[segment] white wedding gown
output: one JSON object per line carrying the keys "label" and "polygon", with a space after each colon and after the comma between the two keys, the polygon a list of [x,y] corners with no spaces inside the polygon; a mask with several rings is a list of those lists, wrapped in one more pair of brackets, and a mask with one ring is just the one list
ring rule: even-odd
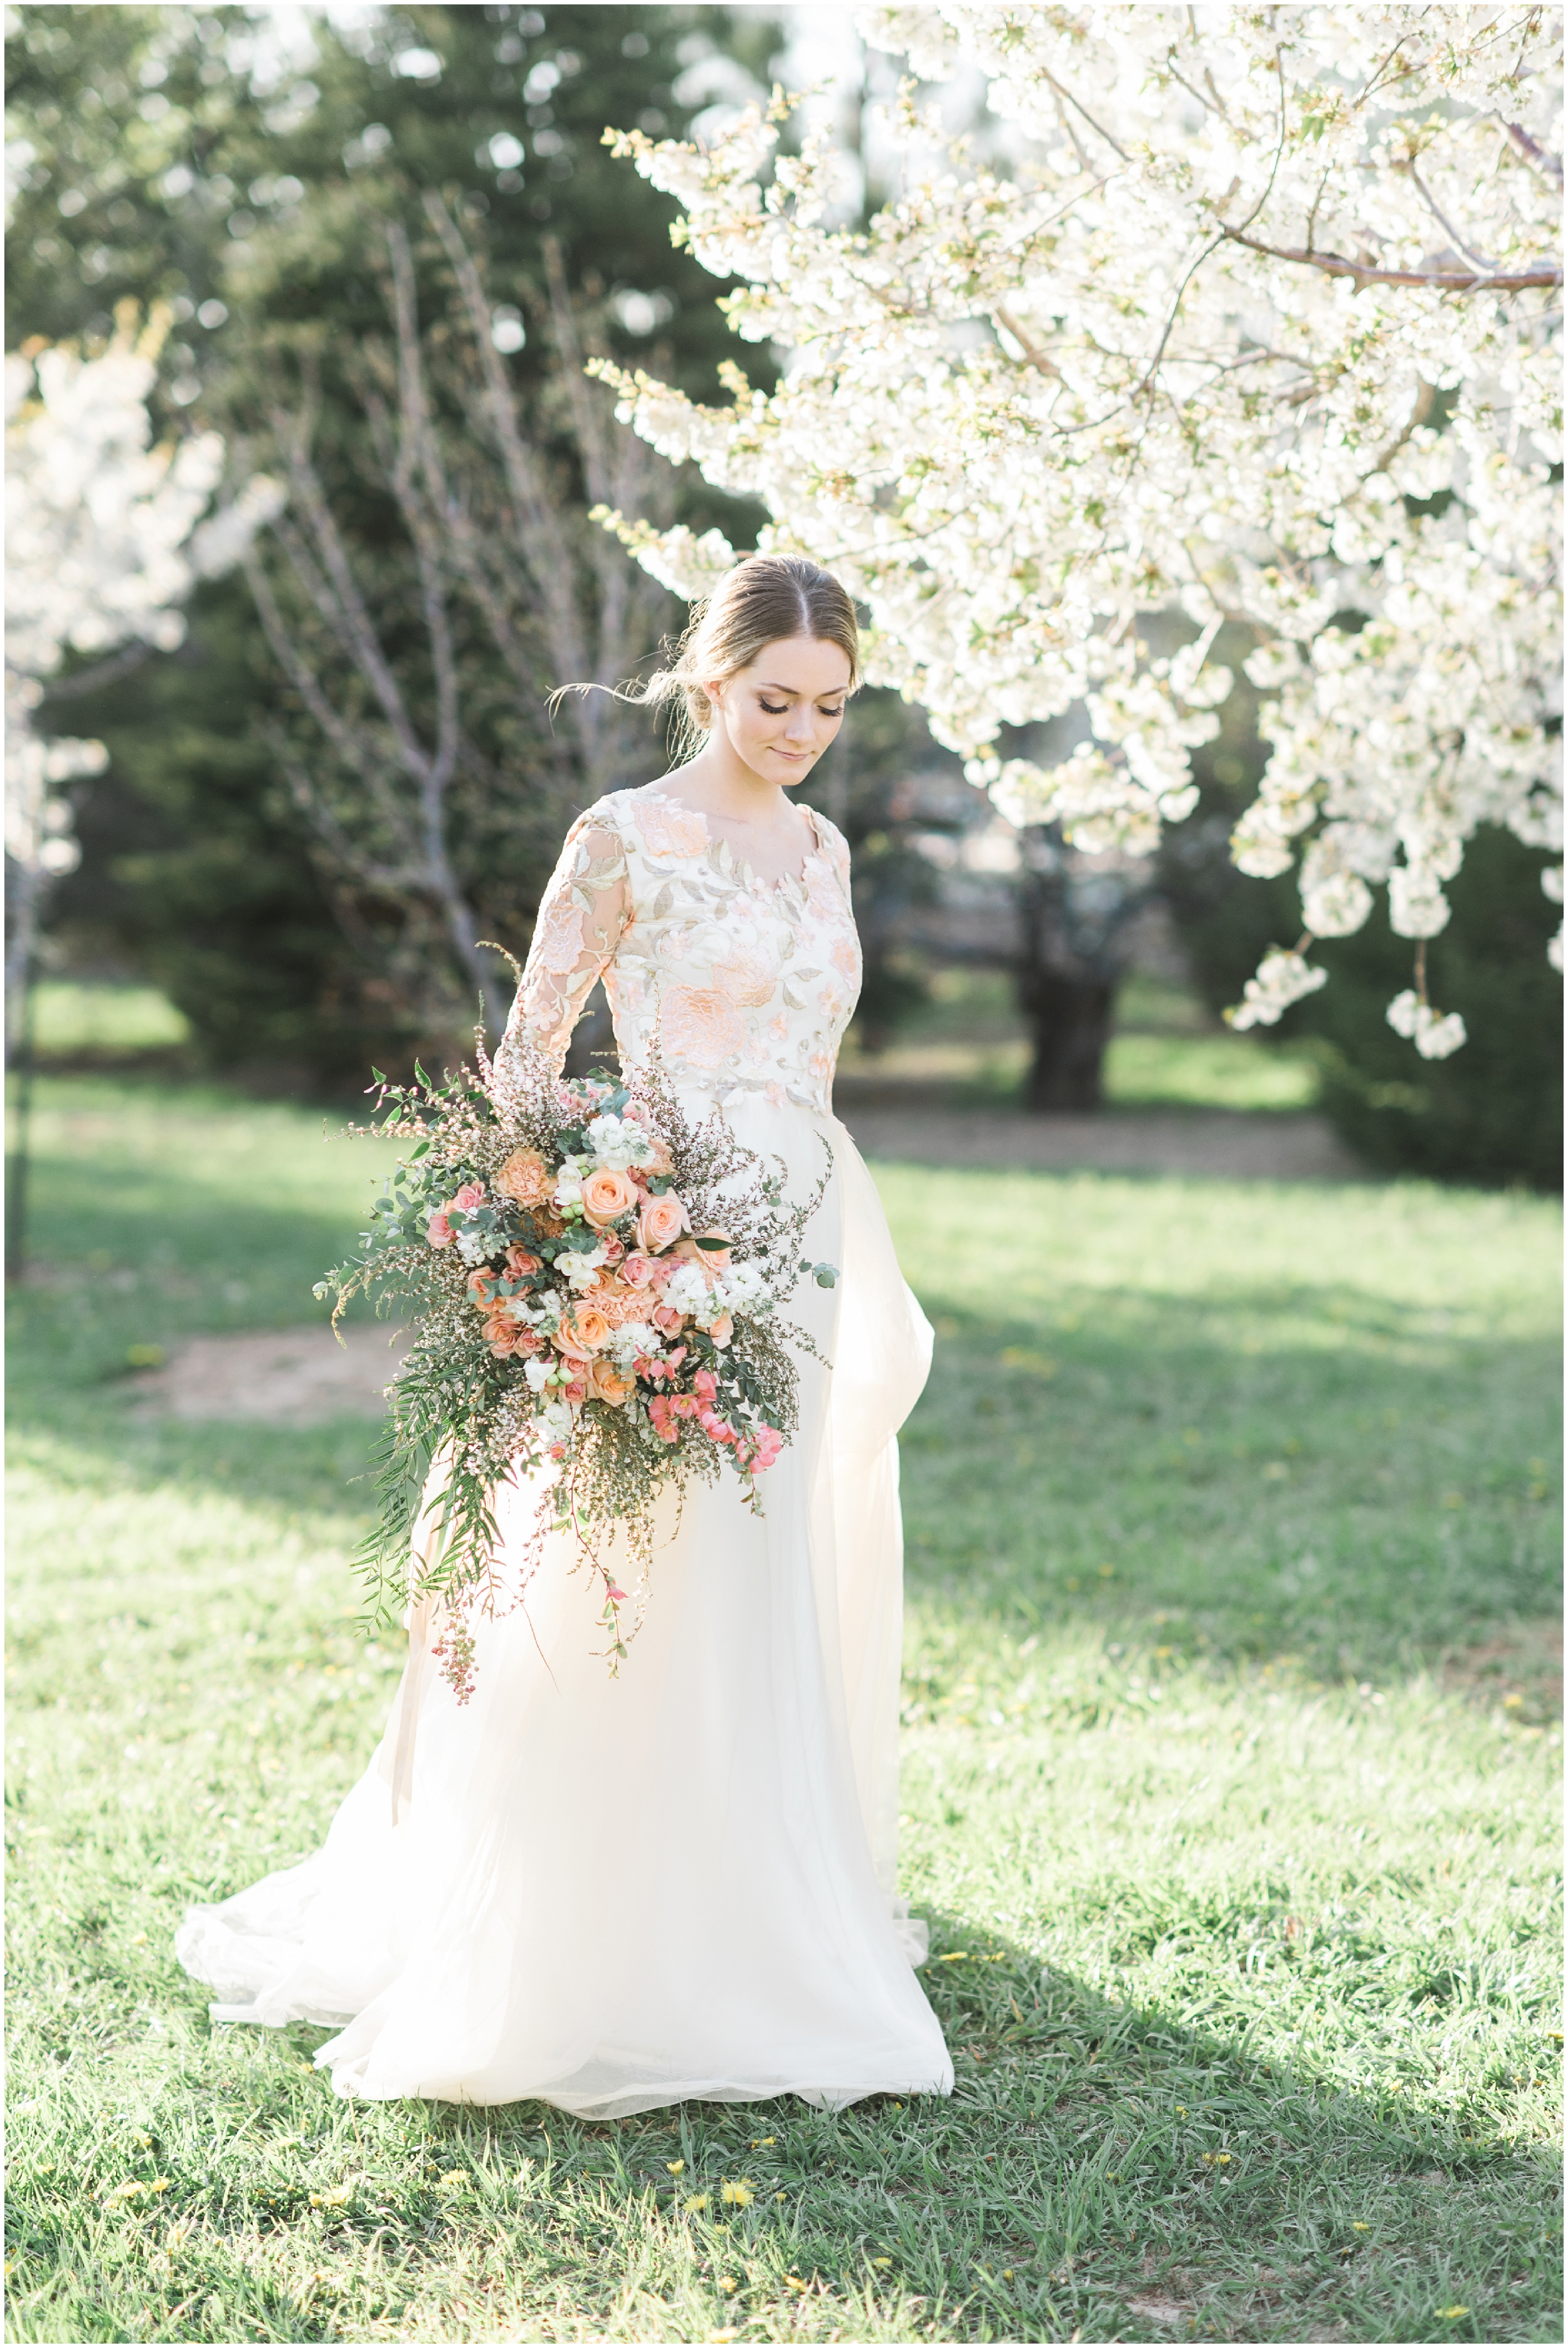
{"label": "white wedding gown", "polygon": [[[931,1333],[900,1274],[871,1178],[827,1103],[837,1045],[853,1006],[860,971],[843,839],[815,815],[816,847],[799,878],[764,885],[679,801],[648,789],[604,798],[573,827],[545,901],[501,1060],[523,1045],[559,1064],[583,1001],[602,974],[629,1070],[654,1037],[690,1110],[723,1108],[743,1143],[783,1158],[800,1197],[833,1149],[833,1178],[806,1245],[843,1274],[832,1292],[804,1282],[793,1306],[832,1367],[803,1358],[799,1433],[761,1480],[764,1514],[746,1510],[732,1473],[667,1505],[642,1626],[615,1679],[598,1655],[597,1598],[564,1540],[550,1540],[522,1610],[477,1625],[477,1688],[460,1707],[425,1655],[420,1619],[388,1732],[315,1855],[218,1905],[190,1910],[176,1943],[186,1969],[219,1992],[216,2020],[278,2024],[298,2017],[342,2026],[316,2055],[340,2095],[494,2104],[533,2096],[589,2117],[613,2116],[687,2098],[748,2100],[790,2093],[834,2107],[873,2093],[950,2092],[953,2067],[915,1972],[926,1939],[896,1895],[902,1563],[896,1433],[925,1382]],[[500,1498],[501,1526],[531,1521],[539,1489],[531,1484]]]}

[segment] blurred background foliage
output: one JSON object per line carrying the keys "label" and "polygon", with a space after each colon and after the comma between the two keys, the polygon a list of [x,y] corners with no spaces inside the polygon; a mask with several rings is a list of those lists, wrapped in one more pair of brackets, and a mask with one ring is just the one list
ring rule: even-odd
{"label": "blurred background foliage", "polygon": [[[20,166],[8,245],[9,342],[106,335],[117,301],[168,304],[173,318],[157,423],[169,432],[216,423],[243,465],[280,469],[280,444],[302,434],[403,695],[423,724],[436,691],[374,391],[395,382],[391,234],[405,239],[423,358],[446,449],[469,455],[486,354],[474,346],[452,252],[429,208],[436,197],[483,281],[491,350],[569,547],[585,638],[635,663],[683,613],[643,585],[641,611],[605,633],[603,575],[593,573],[582,423],[559,331],[709,396],[731,344],[711,278],[669,241],[672,208],[601,148],[607,124],[686,136],[712,106],[745,102],[781,70],[788,14],[744,7],[408,5],[310,18],[313,48],[292,47],[271,13],[231,6],[21,6],[7,16],[8,114]],[[966,1064],[968,1086],[1042,1111],[1151,1101],[1320,1107],[1371,1164],[1481,1182],[1560,1179],[1560,994],[1542,952],[1552,923],[1535,856],[1501,834],[1479,843],[1453,891],[1454,920],[1429,951],[1434,995],[1466,1018],[1470,1047],[1428,1066],[1387,1028],[1382,1006],[1409,978],[1409,949],[1378,915],[1362,934],[1319,949],[1333,978],[1265,1042],[1227,1037],[1218,1025],[1266,944],[1299,934],[1295,887],[1237,876],[1225,840],[1263,767],[1255,695],[1239,681],[1215,740],[1194,755],[1202,803],[1149,867],[1072,856],[1048,831],[1001,840],[988,808],[897,696],[868,693],[811,793],[850,837],[868,974],[847,1072]],[[40,715],[46,728],[104,740],[108,770],[74,788],[83,863],[55,894],[50,953],[56,978],[138,978],[177,1006],[187,1059],[282,1091],[331,1088],[451,1041],[475,998],[427,891],[374,886],[377,842],[361,821],[357,864],[338,819],[366,816],[323,757],[320,727],[259,626],[251,588],[239,575],[200,589],[184,644],[73,696],[68,675]],[[551,728],[543,699],[560,676],[523,561],[513,584],[519,661],[508,682],[465,586],[465,769],[451,786],[454,880],[477,929],[519,952],[570,810],[621,780],[629,755],[661,763],[653,736]],[[759,519],[690,473],[644,484],[667,514],[746,543]],[[264,570],[297,644],[310,620],[299,577],[274,543]],[[842,134],[853,149],[866,92],[844,91]]]}

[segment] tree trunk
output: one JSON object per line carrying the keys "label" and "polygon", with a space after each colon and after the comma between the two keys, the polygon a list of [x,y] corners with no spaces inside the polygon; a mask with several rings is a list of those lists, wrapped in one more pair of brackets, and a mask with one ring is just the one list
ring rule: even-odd
{"label": "tree trunk", "polygon": [[1020,981],[1020,1000],[1033,1030],[1033,1053],[1028,1088],[1028,1107],[1032,1113],[1096,1111],[1103,1106],[1102,1076],[1104,1054],[1111,1036],[1117,985],[1114,980],[1036,968]]}

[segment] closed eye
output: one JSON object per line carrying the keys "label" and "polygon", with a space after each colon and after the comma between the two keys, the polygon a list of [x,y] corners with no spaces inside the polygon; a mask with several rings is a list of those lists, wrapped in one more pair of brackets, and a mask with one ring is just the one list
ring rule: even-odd
{"label": "closed eye", "polygon": [[[759,705],[764,713],[772,715],[786,714],[788,704],[774,705],[759,696]],[[843,715],[845,705],[841,704],[835,709],[820,709],[820,714],[829,719],[835,719]]]}

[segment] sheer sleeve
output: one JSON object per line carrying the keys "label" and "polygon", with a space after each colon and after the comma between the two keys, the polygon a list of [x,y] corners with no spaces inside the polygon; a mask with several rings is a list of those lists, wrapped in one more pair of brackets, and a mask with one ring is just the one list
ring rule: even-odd
{"label": "sheer sleeve", "polygon": [[591,809],[573,825],[538,909],[529,953],[495,1067],[503,1079],[520,1080],[526,1066],[543,1061],[554,1076],[560,1073],[573,1028],[594,985],[611,961],[631,914],[629,875],[623,845],[615,829]]}

